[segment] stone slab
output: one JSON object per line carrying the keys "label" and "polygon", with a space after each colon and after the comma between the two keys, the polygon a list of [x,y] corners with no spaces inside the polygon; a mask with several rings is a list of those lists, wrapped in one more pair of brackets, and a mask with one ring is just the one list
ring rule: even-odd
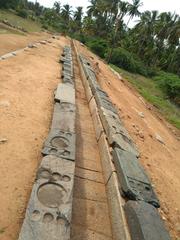
{"label": "stone slab", "polygon": [[55,155],[55,156],[70,160],[75,161],[75,134],[70,132],[66,132],[61,130],[56,129],[52,129],[49,134],[47,139],[44,144],[43,151],[42,149],[42,154],[47,155]]}
{"label": "stone slab", "polygon": [[65,76],[64,76],[62,80],[63,83],[65,84],[69,84],[73,86],[74,89],[75,84],[73,78],[68,76],[69,77]]}
{"label": "stone slab", "polygon": [[43,158],[43,159],[38,171],[35,183],[34,184],[29,202],[27,208],[24,221],[21,230],[19,237],[19,240],[60,240],[58,239],[66,240],[70,240],[70,228],[72,213],[72,197],[74,181],[75,162],[67,161],[63,159],[52,156],[47,156]]}
{"label": "stone slab", "polygon": [[82,77],[83,81],[83,85],[85,90],[87,101],[89,102],[93,96],[91,89],[87,80],[84,74],[82,74],[83,78]]}
{"label": "stone slab", "polygon": [[122,124],[118,115],[118,114],[101,107],[99,110],[100,114],[100,117],[108,139],[110,145],[115,145],[119,147],[124,150],[131,152],[137,156],[139,156],[139,153],[136,147],[132,141],[127,131]]}
{"label": "stone slab", "polygon": [[117,111],[111,102],[109,98],[102,96],[102,94],[100,94],[100,93],[96,91],[95,95],[94,95],[99,109],[100,108],[102,107],[107,109],[117,114]]}
{"label": "stone slab", "polygon": [[115,172],[115,168],[113,163],[112,161],[112,157],[110,153],[110,149],[107,142],[106,137],[107,136],[103,133],[99,139],[98,143],[99,149],[101,160],[103,171],[104,178],[105,184],[107,183],[109,179],[113,172]]}
{"label": "stone slab", "polygon": [[72,57],[67,57],[69,58],[65,57],[61,57],[60,62],[65,63],[69,63],[70,64],[71,63],[72,65]]}
{"label": "stone slab", "polygon": [[73,224],[72,227],[71,240],[112,240],[112,237],[110,236],[106,236],[102,233],[99,233],[90,229],[88,229],[88,227],[80,225],[77,225]]}
{"label": "stone slab", "polygon": [[82,168],[76,167],[75,174],[75,176],[82,179],[86,179],[92,181],[94,181],[98,183],[104,183],[104,181],[102,173],[86,169]]}
{"label": "stone slab", "polygon": [[139,200],[147,202],[151,204],[156,207],[160,207],[159,202],[151,184],[149,179],[144,170],[140,164],[137,158],[134,154],[124,151],[118,148],[114,148],[113,153],[113,160],[115,165],[122,190],[126,197],[131,200]]}
{"label": "stone slab", "polygon": [[74,197],[78,198],[91,200],[94,201],[106,202],[106,196],[105,185],[101,183],[93,181],[90,180],[77,177],[75,177],[74,193]]}
{"label": "stone slab", "polygon": [[[127,223],[125,218],[125,214],[123,208],[124,203],[125,203],[120,194],[119,189],[118,183],[117,176],[115,172],[113,172],[106,186],[107,195],[108,199],[109,209],[112,226],[113,239],[116,240],[130,240],[130,237],[128,231]],[[141,240],[143,239],[139,239],[137,240]]]}
{"label": "stone slab", "polygon": [[70,132],[75,133],[75,129],[76,111],[76,106],[73,104],[65,102],[64,103],[60,103],[56,102],[54,106],[54,109],[52,122],[51,129],[57,129],[62,130],[66,132]]}
{"label": "stone slab", "polygon": [[62,75],[62,78],[67,76],[72,77],[73,77],[73,74],[67,71],[64,71],[63,69],[62,73],[61,77]]}
{"label": "stone slab", "polygon": [[[111,234],[111,225],[110,220],[108,216],[109,215],[107,202],[92,201],[88,199],[73,198],[73,212],[72,223],[76,223],[78,225],[82,226],[87,227],[93,231],[102,234],[106,237],[107,236],[112,237]],[[83,240],[87,240],[85,237]]]}
{"label": "stone slab", "polygon": [[89,104],[89,106],[91,114],[93,121],[93,123],[95,131],[97,141],[98,141],[101,135],[104,131],[103,127],[102,126],[101,120],[100,120],[98,111],[95,100],[96,99],[92,98]]}
{"label": "stone slab", "polygon": [[55,101],[58,102],[67,102],[73,104],[75,104],[75,91],[74,87],[69,85],[69,84],[60,83],[59,85],[58,83],[58,85],[55,97]]}
{"label": "stone slab", "polygon": [[159,214],[157,210],[152,206],[151,205],[141,201],[135,202],[137,201],[128,201],[125,205],[125,207],[124,207],[127,219],[132,240],[169,240],[171,239]]}

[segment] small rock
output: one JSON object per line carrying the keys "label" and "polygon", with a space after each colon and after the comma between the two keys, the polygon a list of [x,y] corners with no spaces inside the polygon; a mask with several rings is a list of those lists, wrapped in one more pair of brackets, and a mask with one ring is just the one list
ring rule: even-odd
{"label": "small rock", "polygon": [[156,140],[158,140],[161,144],[165,144],[161,136],[157,134],[155,136]]}
{"label": "small rock", "polygon": [[139,137],[143,139],[144,139],[144,135],[142,131],[139,132]]}
{"label": "small rock", "polygon": [[8,107],[10,106],[10,102],[6,100],[2,101],[0,101],[0,106],[7,107]]}
{"label": "small rock", "polygon": [[0,144],[6,143],[8,140],[9,139],[3,138],[1,139],[0,140]]}
{"label": "small rock", "polygon": [[139,112],[138,115],[142,118],[144,118],[145,117],[143,112]]}
{"label": "small rock", "polygon": [[46,41],[40,41],[41,44],[46,45]]}

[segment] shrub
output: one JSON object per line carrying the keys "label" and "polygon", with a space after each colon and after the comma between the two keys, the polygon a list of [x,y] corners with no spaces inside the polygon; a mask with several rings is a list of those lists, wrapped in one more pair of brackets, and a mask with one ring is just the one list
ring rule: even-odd
{"label": "shrub", "polygon": [[28,14],[26,10],[24,9],[18,9],[17,11],[17,15],[23,18],[27,18],[28,16]]}
{"label": "shrub", "polygon": [[115,48],[113,51],[111,59],[111,63],[130,72],[142,74],[142,75],[147,76],[149,72],[147,68],[136,56],[132,54],[128,51],[122,48]]}
{"label": "shrub", "polygon": [[158,82],[158,84],[160,87],[168,97],[172,100],[177,104],[180,105],[180,78],[179,76],[174,74],[161,71],[155,78],[154,76],[154,80]]}
{"label": "shrub", "polygon": [[106,51],[107,53],[107,46],[108,46],[106,41],[102,39],[97,38],[95,39],[88,40],[87,45],[94,53],[98,55],[102,58],[106,57],[105,56]]}

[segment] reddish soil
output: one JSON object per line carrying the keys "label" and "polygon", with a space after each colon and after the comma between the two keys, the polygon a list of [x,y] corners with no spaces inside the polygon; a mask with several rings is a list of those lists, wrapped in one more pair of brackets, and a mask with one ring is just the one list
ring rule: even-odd
{"label": "reddish soil", "polygon": [[[119,114],[131,136],[140,151],[140,160],[151,179],[161,203],[161,208],[160,212],[171,234],[172,239],[176,240],[180,238],[180,144],[177,138],[170,129],[169,126],[161,116],[160,119],[151,107],[149,110],[149,104],[146,103],[132,87],[129,87],[129,85],[125,79],[120,80],[117,75],[113,73],[109,67],[95,55],[90,52],[87,48],[79,44],[78,45],[79,51],[89,58],[95,66],[98,61],[100,71],[97,71],[98,80],[103,89],[108,93],[112,101],[117,107],[119,110]],[[157,134],[164,140],[164,145],[155,138]]]}
{"label": "reddish soil", "polygon": [[[58,62],[62,48],[65,43],[65,39],[61,37],[59,41],[52,38],[52,42],[45,45],[38,45],[38,48],[29,49],[19,54],[15,57],[10,58],[0,62],[0,116],[0,139],[6,139],[5,143],[0,143],[0,167],[1,171],[0,192],[0,204],[1,208],[0,221],[0,240],[17,240],[20,229],[24,216],[25,211],[38,165],[42,157],[40,152],[44,141],[47,136],[51,122],[53,103],[53,93],[60,79],[60,66]],[[7,49],[4,41],[3,46],[2,52],[7,53],[11,48],[7,40]],[[20,48],[28,42],[26,40],[16,47]],[[12,39],[16,38],[13,34]],[[5,36],[0,36],[1,39]]]}
{"label": "reddish soil", "polygon": [[44,32],[45,33],[33,33],[25,35],[25,36],[13,34],[0,34],[0,56],[15,50],[23,48],[27,46],[28,44],[33,43],[39,40],[43,40],[47,39],[51,37],[50,34],[48,34]]}

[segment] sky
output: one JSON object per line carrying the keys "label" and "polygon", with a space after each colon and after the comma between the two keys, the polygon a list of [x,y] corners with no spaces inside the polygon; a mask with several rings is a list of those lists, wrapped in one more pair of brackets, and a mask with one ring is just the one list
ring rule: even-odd
{"label": "sky", "polygon": [[[161,12],[165,11],[169,11],[178,13],[180,16],[180,0],[142,0],[143,4],[143,5],[140,9],[141,11],[150,10],[157,10]],[[89,5],[89,1],[87,0],[60,0],[60,1],[62,5],[67,4],[68,4],[74,7],[81,6],[82,6],[85,8]],[[52,7],[54,2],[56,2],[53,0],[37,0],[40,4],[46,7]],[[34,0],[30,0],[34,2],[36,1]],[[131,2],[130,0],[128,1]]]}

